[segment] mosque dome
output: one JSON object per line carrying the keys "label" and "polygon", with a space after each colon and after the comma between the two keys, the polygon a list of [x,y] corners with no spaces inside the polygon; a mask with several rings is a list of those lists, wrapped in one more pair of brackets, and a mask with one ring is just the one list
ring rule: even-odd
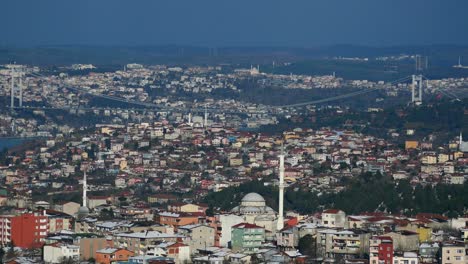
{"label": "mosque dome", "polygon": [[275,214],[274,210],[266,205],[265,199],[260,195],[257,193],[252,193],[249,193],[242,198],[241,203],[240,205],[232,209],[231,212],[236,213],[242,214],[259,215],[266,214],[270,215],[271,214]]}
{"label": "mosque dome", "polygon": [[77,213],[77,217],[78,219],[82,219],[88,216],[89,214],[89,209],[85,206],[81,206],[78,211]]}
{"label": "mosque dome", "polygon": [[249,193],[242,198],[242,202],[265,202],[265,200],[262,196],[257,193],[251,192],[253,193]]}

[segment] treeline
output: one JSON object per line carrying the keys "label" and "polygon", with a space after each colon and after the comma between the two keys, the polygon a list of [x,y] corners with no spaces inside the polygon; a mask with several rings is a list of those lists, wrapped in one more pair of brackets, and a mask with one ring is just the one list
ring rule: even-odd
{"label": "treeline", "polygon": [[[434,187],[430,185],[425,186],[419,185],[414,187],[407,181],[394,182],[388,177],[377,174],[366,173],[357,177],[350,182],[344,191],[337,193],[329,193],[321,194],[294,186],[287,188],[285,195],[285,206],[287,210],[293,210],[305,214],[317,212],[327,208],[338,208],[343,210],[348,214],[355,214],[363,212],[384,212],[398,214],[412,215],[422,212],[426,212],[442,214],[452,217],[464,214],[468,206],[468,184],[462,185],[451,185],[439,184]],[[263,181],[252,181],[236,187],[227,188],[219,192],[212,192],[202,200],[212,208],[227,211],[240,204],[242,197],[249,192],[256,192],[263,196],[270,207],[277,209],[278,202],[278,188],[270,186],[265,186]]]}

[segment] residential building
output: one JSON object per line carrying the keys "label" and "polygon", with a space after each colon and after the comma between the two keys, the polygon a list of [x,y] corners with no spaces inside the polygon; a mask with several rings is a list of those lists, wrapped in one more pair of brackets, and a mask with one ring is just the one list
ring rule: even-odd
{"label": "residential building", "polygon": [[236,252],[254,252],[258,251],[261,245],[265,240],[265,228],[253,224],[245,223],[241,223],[232,227],[232,250]]}
{"label": "residential building", "polygon": [[467,258],[466,249],[464,244],[462,243],[446,243],[442,245],[441,252],[442,252],[441,257],[441,263],[444,264],[466,264]]}
{"label": "residential building", "polygon": [[107,264],[116,263],[122,261],[127,261],[130,257],[134,256],[134,252],[125,249],[111,248],[104,248],[106,249],[101,249],[96,251],[96,260],[95,262],[99,264]]}
{"label": "residential building", "polygon": [[343,228],[345,227],[346,219],[346,215],[344,211],[336,209],[329,209],[322,212],[322,225],[329,228]]}
{"label": "residential building", "polygon": [[395,254],[393,259],[393,264],[417,264],[419,263],[418,254],[414,252],[404,252],[401,254]]}
{"label": "residential building", "polygon": [[370,255],[369,253],[370,259],[370,264],[393,264],[393,254],[394,256],[393,243],[391,237],[379,236],[375,236],[370,239],[370,249],[369,247]]}
{"label": "residential building", "polygon": [[17,216],[4,215],[0,217],[0,236],[2,245],[8,245],[13,242],[15,246],[23,248],[38,248],[42,247],[45,238],[48,234],[49,226],[47,217],[38,213],[27,213]]}
{"label": "residential building", "polygon": [[178,229],[178,233],[189,238],[186,243],[190,246],[191,252],[195,252],[195,250],[201,249],[205,249],[208,247],[214,246],[215,240],[215,228],[206,225],[196,224],[192,225],[180,226]]}
{"label": "residential building", "polygon": [[72,262],[71,261],[75,262],[79,260],[80,250],[79,251],[79,246],[73,245],[53,244],[49,244],[51,245],[45,245],[43,249],[44,262],[47,264],[63,263],[68,261]]}

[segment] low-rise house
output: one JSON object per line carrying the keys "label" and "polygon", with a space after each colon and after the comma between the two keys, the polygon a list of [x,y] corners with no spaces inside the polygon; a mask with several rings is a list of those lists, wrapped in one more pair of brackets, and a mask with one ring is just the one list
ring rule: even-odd
{"label": "low-rise house", "polygon": [[122,261],[126,261],[131,257],[135,255],[133,251],[130,251],[126,249],[118,248],[104,248],[106,249],[101,249],[96,251],[96,260],[95,262],[99,264],[107,264],[116,263]]}
{"label": "low-rise house", "polygon": [[329,228],[343,228],[345,227],[346,219],[346,215],[344,211],[336,209],[328,209],[322,212],[322,225]]}
{"label": "low-rise house", "polygon": [[70,245],[60,244],[56,244],[44,245],[43,252],[44,262],[47,264],[63,263],[74,262],[79,260],[80,250],[79,246],[74,245]]}

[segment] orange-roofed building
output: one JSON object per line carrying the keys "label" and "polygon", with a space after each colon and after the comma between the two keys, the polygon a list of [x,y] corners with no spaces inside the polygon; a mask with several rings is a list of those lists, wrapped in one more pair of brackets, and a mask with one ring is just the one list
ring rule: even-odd
{"label": "orange-roofed building", "polygon": [[134,256],[134,252],[125,249],[109,248],[105,248],[103,249],[97,250],[95,255],[96,257],[96,263],[103,264],[109,264],[114,263],[120,261],[128,261],[129,257],[130,257]]}

